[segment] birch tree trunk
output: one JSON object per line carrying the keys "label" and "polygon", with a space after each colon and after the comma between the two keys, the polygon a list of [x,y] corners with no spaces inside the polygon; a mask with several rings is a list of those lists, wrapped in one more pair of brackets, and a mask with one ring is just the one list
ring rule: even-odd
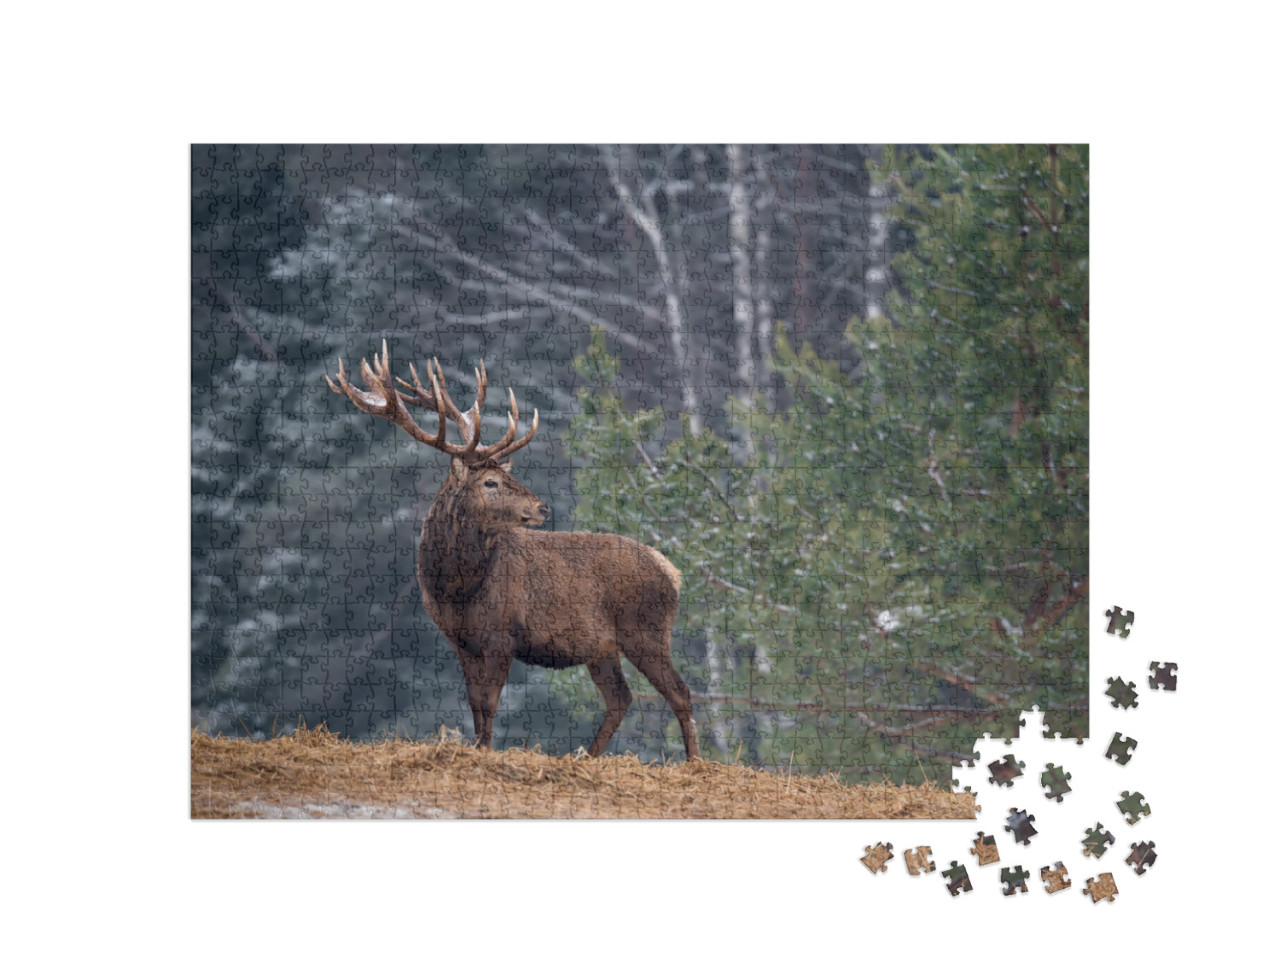
{"label": "birch tree trunk", "polygon": [[601,148],[600,155],[606,167],[612,187],[627,216],[644,234],[655,254],[664,291],[666,326],[680,387],[683,407],[689,419],[690,429],[695,436],[701,432],[702,416],[690,359],[690,347],[678,274],[653,201],[657,185],[646,185],[638,200],[626,183],[621,147]]}
{"label": "birch tree trunk", "polygon": [[[746,182],[747,168],[742,145],[727,145],[726,151],[729,167],[729,243],[732,272],[732,311],[735,333],[735,395],[747,418],[753,405],[756,388],[756,366],[753,354],[753,338],[755,327],[752,292],[751,261],[748,253],[751,245],[751,216]],[[755,455],[753,433],[748,424],[734,432],[733,445],[739,460],[751,460]]]}

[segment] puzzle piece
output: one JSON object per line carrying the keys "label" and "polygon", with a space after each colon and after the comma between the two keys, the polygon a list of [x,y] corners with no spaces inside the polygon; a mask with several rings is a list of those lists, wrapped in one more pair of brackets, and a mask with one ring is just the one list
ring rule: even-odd
{"label": "puzzle piece", "polygon": [[1046,866],[1041,868],[1041,878],[1047,893],[1052,894],[1066,890],[1070,887],[1070,880],[1067,876],[1068,871],[1061,861],[1057,861],[1053,870]]}
{"label": "puzzle piece", "polygon": [[996,842],[994,836],[986,835],[979,833],[974,842],[974,848],[970,848],[970,853],[978,857],[978,865],[981,866],[996,862],[1000,859]]}
{"label": "puzzle piece", "polygon": [[1114,898],[1118,893],[1112,873],[1102,873],[1095,879],[1090,877],[1083,890],[1085,894],[1091,896],[1095,904],[1104,899],[1110,902],[1114,902]]}
{"label": "puzzle piece", "polygon": [[1109,620],[1106,630],[1108,634],[1117,634],[1117,627],[1121,626],[1118,633],[1121,638],[1127,638],[1134,620],[1134,613],[1130,610],[1121,610],[1118,605],[1105,612]]}
{"label": "puzzle piece", "polygon": [[1068,781],[1071,777],[1071,773],[1064,773],[1061,767],[1050,763],[1041,777],[1042,787],[1047,788],[1046,798],[1051,798],[1060,803],[1063,801],[1063,796],[1067,793],[1072,791]]}
{"label": "puzzle piece", "polygon": [[1121,733],[1116,732],[1111,741],[1110,745],[1105,754],[1106,758],[1112,758],[1118,765],[1126,765],[1130,760],[1132,751],[1139,745],[1137,741],[1127,737],[1122,737]]}
{"label": "puzzle piece", "polygon": [[1083,855],[1099,858],[1107,851],[1108,846],[1115,843],[1115,837],[1104,829],[1100,821],[1093,830],[1085,829],[1085,836],[1082,842],[1084,846]]}
{"label": "puzzle piece", "polygon": [[865,846],[863,850],[867,853],[861,860],[873,874],[877,872],[887,872],[886,865],[893,857],[892,843],[882,844],[878,842],[875,847]]}
{"label": "puzzle piece", "polygon": [[1001,870],[1001,881],[1004,885],[1003,892],[1005,896],[1014,895],[1015,890],[1019,890],[1025,895],[1028,891],[1026,880],[1030,878],[1030,872],[1023,870],[1022,866],[1016,865],[1011,869],[1006,867]]}
{"label": "puzzle piece", "polygon": [[914,850],[908,849],[903,854],[909,874],[913,876],[923,874],[933,873],[936,868],[934,863],[930,860],[931,848],[927,846],[921,846]]}
{"label": "puzzle piece", "polygon": [[1154,842],[1131,843],[1131,854],[1126,858],[1125,862],[1133,867],[1136,875],[1143,875],[1149,867],[1153,865],[1157,858]]}
{"label": "puzzle piece", "polygon": [[1121,794],[1121,800],[1117,802],[1117,807],[1121,812],[1126,814],[1126,821],[1131,825],[1136,824],[1144,815],[1151,816],[1151,808],[1145,801],[1141,793],[1131,793],[1124,790]]}
{"label": "puzzle piece", "polygon": [[1126,709],[1137,705],[1137,692],[1134,684],[1117,677],[1108,677],[1109,686],[1105,694],[1112,698],[1112,707],[1122,707]]}
{"label": "puzzle piece", "polygon": [[1037,817],[1028,814],[1026,810],[1019,810],[1010,807],[1010,814],[1007,820],[1006,830],[1013,833],[1016,841],[1029,846],[1031,836],[1035,835],[1039,832],[1030,825]]}
{"label": "puzzle piece", "polygon": [[942,871],[942,875],[949,879],[946,887],[953,897],[962,892],[968,892],[973,889],[965,866],[953,860],[951,864],[951,869]]}
{"label": "puzzle piece", "polygon": [[1007,754],[1000,760],[989,764],[988,768],[993,775],[989,778],[989,783],[1002,785],[1008,787],[1013,786],[1013,780],[1022,775],[1024,763],[1015,761],[1014,754]]}
{"label": "puzzle piece", "polygon": [[1176,672],[1178,668],[1178,663],[1164,663],[1150,662],[1149,669],[1153,673],[1149,678],[1149,688],[1154,689],[1162,688],[1168,691],[1175,691],[1177,687],[1177,679]]}

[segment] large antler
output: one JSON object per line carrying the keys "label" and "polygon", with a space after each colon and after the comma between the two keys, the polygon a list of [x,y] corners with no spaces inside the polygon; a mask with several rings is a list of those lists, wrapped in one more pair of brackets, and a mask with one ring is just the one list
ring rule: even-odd
{"label": "large antler", "polygon": [[[487,388],[487,376],[483,363],[476,372],[477,394],[473,406],[466,413],[460,412],[443,386],[444,378],[438,360],[432,358],[427,367],[430,390],[424,388],[413,365],[409,366],[413,384],[400,379],[392,380],[387,346],[384,338],[380,357],[375,353],[372,368],[366,360],[361,360],[361,376],[369,390],[363,391],[351,385],[347,379],[343,362],[340,358],[337,385],[326,375],[326,381],[334,392],[346,395],[360,410],[386,419],[399,426],[416,440],[456,457],[475,462],[506,458],[530,443],[538,427],[538,413],[535,409],[530,430],[523,438],[516,440],[519,412],[513,391],[508,389],[511,410],[508,414],[508,430],[496,444],[485,446],[479,444],[482,407]],[[428,434],[407,411],[406,403],[438,413],[438,428],[434,435]],[[446,441],[446,419],[456,425],[464,441],[461,446]],[[395,382],[410,390],[408,394],[397,389]]]}

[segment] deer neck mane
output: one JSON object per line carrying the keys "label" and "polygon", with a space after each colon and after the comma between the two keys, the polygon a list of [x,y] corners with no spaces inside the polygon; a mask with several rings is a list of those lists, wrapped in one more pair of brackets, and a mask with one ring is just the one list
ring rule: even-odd
{"label": "deer neck mane", "polygon": [[498,543],[506,533],[503,529],[483,530],[476,517],[465,512],[461,489],[447,483],[437,496],[424,522],[418,557],[418,574],[423,591],[438,601],[458,604],[465,603],[479,591],[492,568]]}

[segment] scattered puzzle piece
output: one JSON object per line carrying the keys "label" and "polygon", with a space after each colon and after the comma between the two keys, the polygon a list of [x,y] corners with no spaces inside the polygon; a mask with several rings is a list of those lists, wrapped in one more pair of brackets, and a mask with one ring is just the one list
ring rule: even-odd
{"label": "scattered puzzle piece", "polygon": [[1111,741],[1110,745],[1105,754],[1106,758],[1112,758],[1118,765],[1126,765],[1130,760],[1132,751],[1139,745],[1137,741],[1127,737],[1122,737],[1121,733],[1116,732]]}
{"label": "scattered puzzle piece", "polygon": [[1071,885],[1070,880],[1067,876],[1068,871],[1061,861],[1057,861],[1053,870],[1046,866],[1041,868],[1041,878],[1045,885],[1046,893],[1053,894],[1068,889]]}
{"label": "scattered puzzle piece", "polygon": [[1123,610],[1117,605],[1105,613],[1109,620],[1107,630],[1108,634],[1117,634],[1117,626],[1120,626],[1119,637],[1128,638],[1134,619],[1134,613],[1130,610]]}
{"label": "scattered puzzle piece", "polygon": [[1006,754],[1002,760],[990,763],[988,767],[992,774],[989,779],[989,783],[1002,785],[1008,787],[1013,786],[1013,780],[1021,776],[1025,763],[1015,761],[1014,754]]}
{"label": "scattered puzzle piece", "polygon": [[1126,858],[1125,862],[1133,867],[1136,874],[1140,875],[1144,874],[1147,868],[1153,865],[1157,858],[1153,842],[1131,843],[1131,854]]}
{"label": "scattered puzzle piece", "polygon": [[1064,773],[1061,767],[1050,763],[1041,777],[1041,786],[1050,790],[1045,794],[1047,798],[1052,798],[1061,803],[1065,794],[1072,791],[1068,781],[1071,777],[1071,773]]}
{"label": "scattered puzzle piece", "polygon": [[1121,800],[1117,802],[1117,807],[1121,812],[1126,814],[1126,821],[1131,825],[1136,824],[1144,815],[1151,816],[1151,810],[1150,805],[1146,803],[1142,794],[1123,791],[1121,795]]}
{"label": "scattered puzzle piece", "polygon": [[1151,662],[1149,668],[1153,673],[1149,678],[1149,688],[1154,689],[1162,688],[1168,691],[1175,691],[1177,687],[1177,679],[1176,672],[1178,668],[1178,663],[1163,663]]}
{"label": "scattered puzzle piece", "polygon": [[936,868],[935,864],[930,860],[931,848],[927,846],[921,846],[914,850],[908,849],[903,854],[909,874],[913,876],[923,874],[933,873]]}
{"label": "scattered puzzle piece", "polygon": [[1137,692],[1134,684],[1117,677],[1108,677],[1109,686],[1105,694],[1111,697],[1113,707],[1122,707],[1126,709],[1137,705]]}
{"label": "scattered puzzle piece", "polygon": [[1092,897],[1095,904],[1105,898],[1109,902],[1113,902],[1118,891],[1111,873],[1102,873],[1095,879],[1090,877],[1082,892]]}
{"label": "scattered puzzle piece", "polygon": [[974,842],[974,848],[970,848],[970,853],[978,858],[978,865],[980,866],[999,861],[999,855],[995,837],[979,833]]}
{"label": "scattered puzzle piece", "polygon": [[943,871],[942,875],[948,878],[947,889],[953,897],[957,895],[962,891],[967,892],[973,889],[965,866],[953,860],[951,864],[951,869]]}
{"label": "scattered puzzle piece", "polygon": [[1029,846],[1030,837],[1036,835],[1038,831],[1030,825],[1037,817],[1028,814],[1026,810],[1018,810],[1012,807],[1007,822],[1006,830],[1013,833],[1016,841]]}
{"label": "scattered puzzle piece", "polygon": [[1030,878],[1030,872],[1023,870],[1022,866],[1016,865],[1012,869],[1005,867],[1001,872],[1001,881],[1004,885],[1003,891],[1006,896],[1014,894],[1015,890],[1019,890],[1024,894],[1028,892],[1026,880]]}
{"label": "scattered puzzle piece", "polygon": [[1085,836],[1082,841],[1084,846],[1083,855],[1099,858],[1107,851],[1108,845],[1115,844],[1115,837],[1104,829],[1100,821],[1094,830],[1085,829]]}
{"label": "scattered puzzle piece", "polygon": [[882,844],[878,842],[875,847],[865,846],[866,855],[860,859],[874,875],[877,872],[887,872],[885,864],[893,858],[892,843]]}

